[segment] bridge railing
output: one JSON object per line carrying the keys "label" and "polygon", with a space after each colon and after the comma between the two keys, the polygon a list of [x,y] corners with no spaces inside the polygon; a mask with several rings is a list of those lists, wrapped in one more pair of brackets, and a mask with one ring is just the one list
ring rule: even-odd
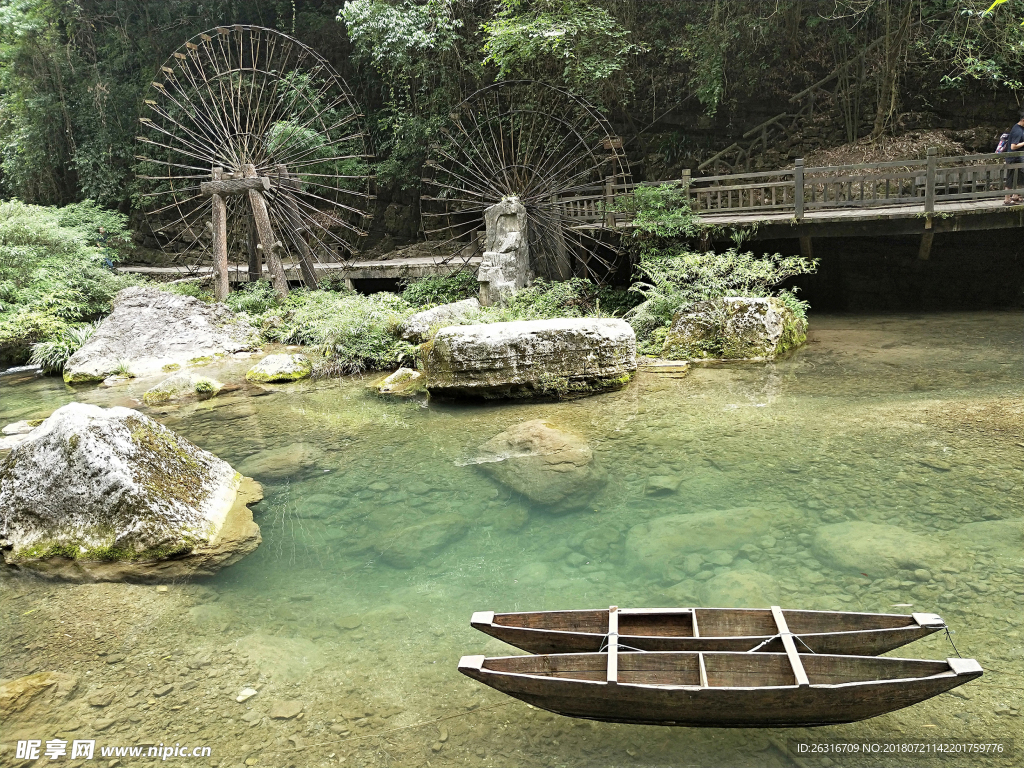
{"label": "bridge railing", "polygon": [[[1024,157],[1024,151],[944,157],[938,157],[935,148],[929,148],[924,160],[904,160],[807,168],[799,158],[791,169],[698,177],[656,182],[642,182],[643,187],[676,184],[686,187],[692,211],[702,215],[791,214],[798,220],[811,211],[896,207],[920,208],[923,214],[934,213],[936,203],[968,202],[1002,197],[1009,193],[1024,194],[1024,163],[1008,164],[1007,159]],[[580,187],[553,201],[560,215],[575,227],[583,228],[627,226],[632,219],[629,201],[637,184],[609,177],[603,184]],[[1007,189],[1008,169],[1020,169],[1013,189]]]}
{"label": "bridge railing", "polygon": [[694,178],[689,185],[691,205],[695,212],[709,214],[764,212],[792,212],[798,220],[808,211],[828,209],[903,206],[919,206],[924,213],[934,213],[936,202],[963,202],[1001,197],[1009,192],[1024,193],[1024,178],[1016,179],[1013,189],[1007,190],[1007,170],[1015,167],[1024,170],[1024,164],[1008,164],[1007,159],[1024,157],[1024,151],[945,157],[938,157],[935,148],[929,148],[925,160],[904,160],[813,168],[807,168],[799,158],[792,169]]}

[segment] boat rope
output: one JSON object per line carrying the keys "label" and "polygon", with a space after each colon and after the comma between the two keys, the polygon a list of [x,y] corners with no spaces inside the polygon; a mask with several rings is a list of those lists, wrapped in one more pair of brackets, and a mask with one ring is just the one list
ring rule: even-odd
{"label": "boat rope", "polygon": [[772,641],[781,637],[781,633],[780,633],[767,638],[763,641],[753,648],[747,651],[746,653],[752,653],[757,651]]}
{"label": "boat rope", "polygon": [[951,635],[952,633],[950,629],[947,625],[944,625],[945,633],[946,637],[949,641],[954,650],[957,654],[958,657],[963,658],[953,642]]}
{"label": "boat rope", "polygon": [[812,655],[817,653],[807,645],[802,639],[800,635],[793,635],[793,637],[803,645]]}

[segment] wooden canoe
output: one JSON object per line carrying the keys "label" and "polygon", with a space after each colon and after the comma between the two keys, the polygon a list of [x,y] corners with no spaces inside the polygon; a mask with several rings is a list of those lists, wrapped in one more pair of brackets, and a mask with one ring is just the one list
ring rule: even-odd
{"label": "wooden canoe", "polygon": [[955,658],[944,661],[913,660],[887,657],[799,654],[794,665],[791,653],[758,653],[677,651],[562,654],[502,657],[463,656],[459,671],[497,690],[535,706],[566,716],[625,723],[711,727],[777,727],[829,725],[858,721],[913,705],[983,675],[976,660]]}
{"label": "wooden canoe", "polygon": [[[648,651],[747,651],[780,652],[784,650],[772,609],[697,608],[627,609],[614,608],[606,610],[546,611],[513,613],[475,612],[471,620],[472,626],[515,647],[538,654],[599,652],[605,648],[611,613],[618,613],[618,640],[620,647]],[[783,610],[783,614],[800,650],[828,654],[853,655],[879,655],[945,628],[942,618],[934,613],[892,614],[823,611]]]}

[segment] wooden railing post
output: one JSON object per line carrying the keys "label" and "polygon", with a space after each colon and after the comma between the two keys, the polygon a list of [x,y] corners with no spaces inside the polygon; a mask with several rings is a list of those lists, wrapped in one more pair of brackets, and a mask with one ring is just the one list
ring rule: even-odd
{"label": "wooden railing post", "polygon": [[798,158],[795,160],[794,175],[794,193],[795,217],[798,221],[803,218],[804,208],[804,158]]}
{"label": "wooden railing post", "polygon": [[687,168],[683,168],[681,175],[681,182],[683,189],[687,206],[692,210],[690,190],[691,182],[691,169]]}
{"label": "wooden railing post", "polygon": [[936,177],[937,157],[937,147],[929,147],[927,150],[927,164],[924,209],[926,214],[934,213]]}
{"label": "wooden railing post", "polygon": [[605,226],[612,229],[615,229],[614,194],[615,176],[608,176],[605,180],[605,192],[604,196],[605,212]]}

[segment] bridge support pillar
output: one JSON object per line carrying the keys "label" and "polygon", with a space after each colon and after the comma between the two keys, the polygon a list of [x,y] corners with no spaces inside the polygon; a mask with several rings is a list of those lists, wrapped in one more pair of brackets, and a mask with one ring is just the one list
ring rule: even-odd
{"label": "bridge support pillar", "polygon": [[812,237],[808,236],[801,236],[799,239],[801,256],[806,259],[813,259],[813,244]]}
{"label": "bridge support pillar", "polygon": [[922,235],[919,247],[918,259],[924,261],[929,260],[935,231],[930,229],[925,231]]}

